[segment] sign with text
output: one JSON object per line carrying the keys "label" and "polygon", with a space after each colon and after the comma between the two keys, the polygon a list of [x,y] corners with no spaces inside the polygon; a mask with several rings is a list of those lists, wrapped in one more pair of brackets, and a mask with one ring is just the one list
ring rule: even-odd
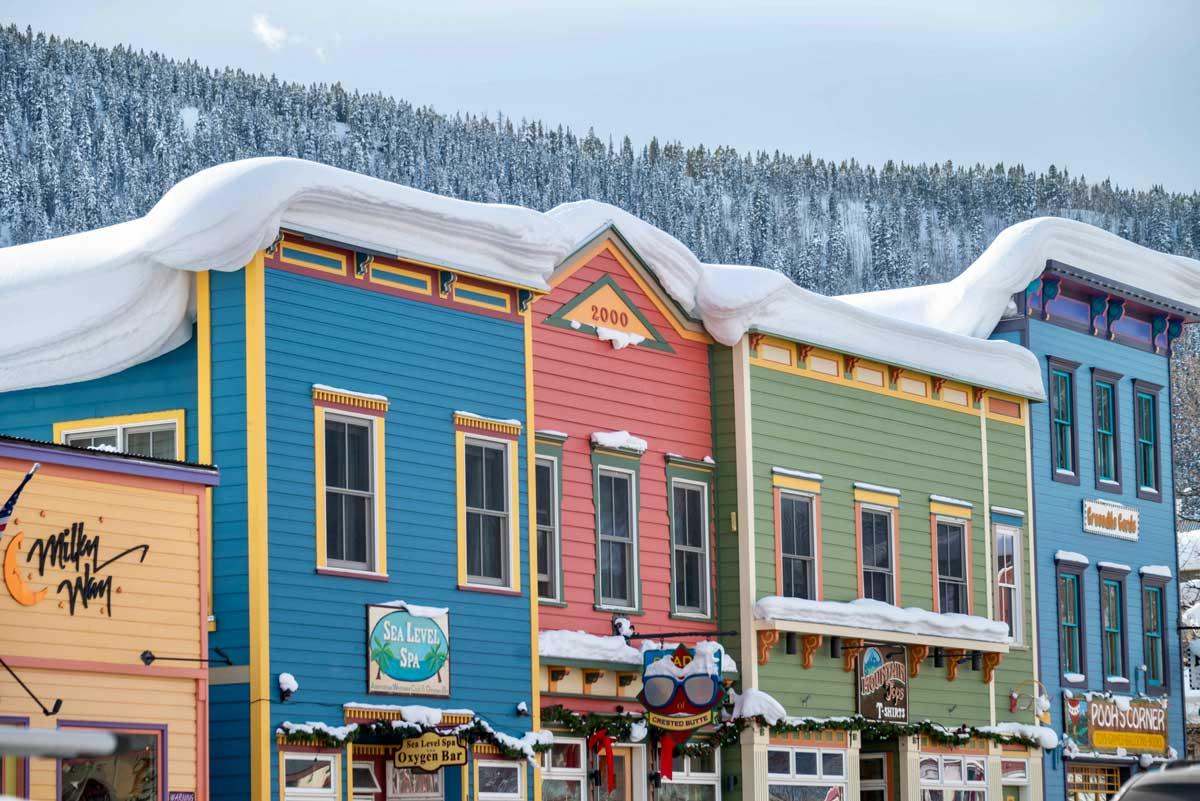
{"label": "sign with text", "polygon": [[868,646],[862,652],[858,660],[857,683],[858,711],[865,719],[899,723],[908,723],[908,668],[907,649],[902,646]]}
{"label": "sign with text", "polygon": [[394,753],[393,764],[397,769],[414,769],[431,773],[447,766],[466,765],[468,757],[468,750],[465,742],[459,737],[431,732],[426,732],[422,735],[404,740]]}
{"label": "sign with text", "polygon": [[1082,694],[1064,699],[1065,734],[1072,739],[1081,751],[1116,754],[1120,749],[1128,753],[1147,753],[1165,756],[1168,751],[1167,728],[1167,699],[1132,698],[1125,696],[1107,697],[1098,695]]}
{"label": "sign with text", "polygon": [[[680,644],[673,650],[665,649],[647,650],[643,652],[642,690],[638,697],[645,708],[645,722],[659,733],[660,769],[666,779],[673,778],[673,755],[675,745],[684,743],[693,731],[714,721],[717,709],[725,694],[721,676],[723,650],[715,642],[707,641],[690,648]],[[612,793],[612,781],[610,777],[609,788]]]}
{"label": "sign with text", "polygon": [[368,692],[380,693],[448,697],[450,693],[450,640],[447,610],[372,605],[368,607]]}
{"label": "sign with text", "polygon": [[1102,500],[1083,500],[1084,530],[1089,533],[1134,541],[1139,538],[1139,513],[1138,509]]}

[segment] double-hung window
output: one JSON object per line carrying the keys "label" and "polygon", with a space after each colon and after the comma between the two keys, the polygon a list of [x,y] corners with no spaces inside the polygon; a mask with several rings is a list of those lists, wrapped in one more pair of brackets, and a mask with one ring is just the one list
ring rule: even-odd
{"label": "double-hung window", "polygon": [[780,591],[783,596],[813,600],[817,600],[816,581],[816,554],[814,528],[814,499],[810,496],[782,490],[779,494],[781,586]]}
{"label": "double-hung window", "polygon": [[1099,489],[1120,490],[1120,456],[1117,397],[1117,382],[1121,379],[1119,375],[1093,368],[1093,379],[1092,388],[1096,483]]}
{"label": "double-hung window", "polygon": [[895,603],[895,558],[892,528],[894,523],[892,510],[863,506],[860,510],[862,582],[862,597],[889,603]]}
{"label": "double-hung window", "polygon": [[1161,586],[1143,586],[1142,593],[1143,619],[1143,639],[1144,661],[1146,668],[1145,678],[1148,690],[1161,690],[1165,684],[1165,655],[1163,594]]}
{"label": "double-hung window", "polygon": [[352,779],[353,801],[374,801],[376,794],[383,790],[376,774],[374,761],[354,761],[353,766]]}
{"label": "double-hung window", "polygon": [[284,801],[334,801],[341,798],[339,768],[340,760],[337,754],[296,752],[283,754],[283,760],[281,781],[284,785],[283,794]]}
{"label": "double-hung window", "polygon": [[325,491],[325,529],[326,563],[330,566],[370,571],[375,569],[375,488],[372,419],[327,413],[324,418]]}
{"label": "double-hung window", "polygon": [[1101,584],[1101,596],[1100,600],[1102,633],[1102,665],[1106,682],[1110,682],[1114,679],[1127,679],[1126,667],[1124,657],[1124,632],[1125,618],[1122,581],[1111,578],[1103,578]]}
{"label": "double-hung window", "polygon": [[671,482],[672,502],[672,543],[674,611],[680,614],[708,615],[710,578],[708,541],[707,486],[700,483],[676,479]]}
{"label": "double-hung window", "polygon": [[1078,442],[1075,403],[1076,398],[1075,373],[1080,364],[1055,357],[1049,357],[1050,438],[1052,477],[1055,481],[1077,484],[1079,480],[1078,471]]}
{"label": "double-hung window", "polygon": [[588,787],[587,765],[584,741],[556,737],[551,749],[542,755],[541,792],[543,801],[585,801]]}
{"label": "double-hung window", "polygon": [[1137,489],[1137,497],[1148,500],[1161,500],[1159,458],[1158,393],[1162,387],[1139,380],[1134,380],[1134,433],[1136,445],[1135,454]]}
{"label": "double-hung window", "polygon": [[464,443],[465,475],[465,495],[467,578],[470,583],[506,587],[509,583],[510,548],[509,511],[510,496],[508,456],[509,447],[504,443],[480,438],[467,437]]}
{"label": "double-hung window", "polygon": [[968,589],[967,572],[968,548],[966,526],[961,522],[937,519],[936,524],[936,531],[938,583],[938,612],[968,614]]}
{"label": "double-hung window", "polygon": [[602,467],[597,472],[597,498],[599,604],[606,606],[631,609],[636,606],[636,501],[634,493],[634,474],[624,471]]}
{"label": "double-hung window", "polygon": [[1060,656],[1061,669],[1064,674],[1083,675],[1083,666],[1082,657],[1084,644],[1082,635],[1080,615],[1080,592],[1079,575],[1074,573],[1060,573],[1058,577],[1058,596]]}
{"label": "double-hung window", "polygon": [[1021,529],[1015,526],[996,523],[994,527],[994,549],[996,592],[996,619],[1007,623],[1013,642],[1022,643],[1023,629],[1023,614],[1021,588]]}
{"label": "double-hung window", "polygon": [[536,510],[538,595],[541,600],[560,601],[559,575],[560,541],[558,485],[558,463],[556,459],[539,456],[536,461]]}
{"label": "double-hung window", "polygon": [[662,785],[655,791],[655,801],[717,801],[720,797],[720,751],[715,749],[706,754],[690,756],[676,755],[673,759],[673,776],[670,780],[664,779]]}

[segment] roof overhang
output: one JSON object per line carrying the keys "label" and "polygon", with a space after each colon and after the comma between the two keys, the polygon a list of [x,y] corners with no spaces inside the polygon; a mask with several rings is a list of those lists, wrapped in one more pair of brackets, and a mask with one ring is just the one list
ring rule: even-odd
{"label": "roof overhang", "polygon": [[784,633],[811,634],[849,639],[862,639],[872,642],[903,645],[915,645],[1006,654],[1010,649],[1009,644],[992,641],[921,634],[890,630],[884,630],[842,625],[775,619],[757,619],[754,624],[755,631],[778,631]]}

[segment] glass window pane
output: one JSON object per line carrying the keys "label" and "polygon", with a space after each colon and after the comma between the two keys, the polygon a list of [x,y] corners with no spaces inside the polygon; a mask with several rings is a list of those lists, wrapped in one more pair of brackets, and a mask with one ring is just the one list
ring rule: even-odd
{"label": "glass window pane", "polygon": [[818,754],[814,752],[801,751],[797,751],[794,756],[795,760],[795,773],[799,775],[809,775],[813,776],[818,775]]}
{"label": "glass window pane", "polygon": [[886,770],[885,763],[886,757],[882,758],[868,758],[864,756],[860,758],[860,780],[865,781],[884,780],[886,777]]}
{"label": "glass window pane", "polygon": [[717,797],[716,784],[682,783],[675,781],[664,781],[661,787],[655,790],[655,801],[715,801]]}
{"label": "glass window pane", "polygon": [[553,483],[554,475],[552,462],[538,460],[536,467],[537,526],[553,526],[553,518],[554,497],[556,488]]}
{"label": "glass window pane", "polygon": [[507,502],[505,489],[506,483],[505,467],[506,451],[503,447],[488,447],[484,449],[485,475],[485,508],[493,511],[504,512],[507,508]]}
{"label": "glass window pane", "polygon": [[821,756],[822,764],[822,775],[826,777],[841,777],[844,773],[844,755],[837,752],[823,752]]}
{"label": "glass window pane", "polygon": [[343,495],[342,499],[345,516],[345,561],[364,564],[368,562],[368,548],[370,520],[370,510],[371,502],[369,498],[359,496]]}
{"label": "glass window pane", "polygon": [[[285,787],[301,789],[331,789],[333,785],[333,765],[332,760],[289,755],[284,759],[285,781]],[[81,801],[89,796],[80,796]],[[152,798],[158,796],[146,796]]]}
{"label": "glass window pane", "polygon": [[368,492],[372,489],[370,464],[371,458],[370,427],[366,425],[354,424],[347,424],[347,487],[359,491]]}
{"label": "glass window pane", "polygon": [[119,801],[147,798],[156,800],[162,794],[159,775],[160,765],[159,743],[156,734],[129,734],[129,749],[115,756],[74,758],[62,760],[61,793],[62,801],[90,801],[94,799],[113,799]]}
{"label": "glass window pane", "polygon": [[768,773],[786,775],[790,774],[791,758],[791,752],[782,750],[770,750],[768,753]]}
{"label": "glass window pane", "polygon": [[581,779],[542,778],[542,801],[581,801],[583,797],[582,793],[583,784]]}
{"label": "glass window pane", "polygon": [[483,793],[510,794],[515,795],[520,791],[519,772],[522,769],[515,766],[481,764],[478,768],[478,792]]}
{"label": "glass window pane", "polygon": [[923,783],[927,781],[933,782],[937,782],[941,780],[941,775],[939,761],[936,757],[924,757],[920,759],[919,767],[920,779]]}
{"label": "glass window pane", "polygon": [[464,467],[466,504],[469,508],[484,509],[484,459],[482,446],[467,442],[464,447],[465,469]]}
{"label": "glass window pane", "polygon": [[710,751],[702,755],[689,757],[690,771],[693,774],[715,774],[717,770],[716,761],[716,751]]}
{"label": "glass window pane", "polygon": [[343,496],[335,491],[326,491],[326,540],[327,560],[345,560],[344,541],[345,537],[344,512],[341,500]]}
{"label": "glass window pane", "polygon": [[553,744],[550,753],[550,768],[555,769],[578,769],[582,767],[582,746],[573,743]]}
{"label": "glass window pane", "polygon": [[613,489],[614,477],[605,473],[600,473],[598,480],[598,490],[599,496],[597,500],[599,508],[599,533],[603,536],[612,536],[614,529],[613,517],[614,513]]}
{"label": "glass window pane", "polygon": [[1028,778],[1027,767],[1027,763],[1023,760],[1001,760],[1001,775],[1002,781],[1026,780]]}
{"label": "glass window pane", "polygon": [[347,487],[346,464],[346,425],[339,421],[327,418],[325,424],[325,480],[327,486],[343,488]]}
{"label": "glass window pane", "polygon": [[162,459],[175,459],[180,457],[176,452],[176,433],[174,429],[162,429],[152,433],[151,456]]}
{"label": "glass window pane", "polygon": [[630,523],[630,500],[629,496],[630,484],[627,477],[614,477],[613,486],[613,529],[612,533],[614,537],[631,538]]}
{"label": "glass window pane", "polygon": [[687,544],[694,548],[704,548],[704,515],[703,502],[705,494],[704,490],[693,486],[686,491],[688,530]]}
{"label": "glass window pane", "polygon": [[957,758],[945,758],[943,761],[943,781],[946,783],[959,783],[963,781],[963,764],[961,759]]}

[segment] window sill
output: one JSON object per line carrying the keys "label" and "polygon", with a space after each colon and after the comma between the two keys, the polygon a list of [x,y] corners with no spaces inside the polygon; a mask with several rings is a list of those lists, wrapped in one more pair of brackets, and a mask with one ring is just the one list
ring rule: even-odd
{"label": "window sill", "polygon": [[1079,486],[1080,482],[1078,474],[1072,471],[1067,471],[1056,468],[1052,475],[1052,479],[1057,482]]}
{"label": "window sill", "polygon": [[1150,697],[1159,698],[1169,697],[1170,694],[1169,687],[1164,683],[1160,685],[1148,687],[1145,694]]}
{"label": "window sill", "polygon": [[464,584],[461,583],[456,586],[461,591],[478,592],[511,596],[521,596],[521,592],[511,587],[488,585],[481,585],[468,583]]}
{"label": "window sill", "polygon": [[565,608],[569,605],[565,601],[550,599],[539,598],[538,601],[539,606],[544,606],[560,608]]}
{"label": "window sill", "polygon": [[1121,482],[1102,479],[1097,479],[1095,484],[1096,490],[1118,494],[1123,494],[1123,488]]}
{"label": "window sill", "polygon": [[389,577],[386,573],[379,573],[370,571],[324,566],[317,566],[314,571],[320,575],[338,576],[343,577],[374,581],[388,581]]}
{"label": "window sill", "polygon": [[1139,487],[1136,494],[1139,499],[1154,502],[1162,502],[1162,495],[1160,491]]}
{"label": "window sill", "polygon": [[594,610],[599,612],[614,613],[627,616],[640,616],[645,614],[644,610],[637,608],[626,608],[602,604],[594,604]]}
{"label": "window sill", "polygon": [[669,619],[674,619],[705,623],[711,623],[715,620],[713,616],[708,614],[695,613],[672,611],[669,615]]}

